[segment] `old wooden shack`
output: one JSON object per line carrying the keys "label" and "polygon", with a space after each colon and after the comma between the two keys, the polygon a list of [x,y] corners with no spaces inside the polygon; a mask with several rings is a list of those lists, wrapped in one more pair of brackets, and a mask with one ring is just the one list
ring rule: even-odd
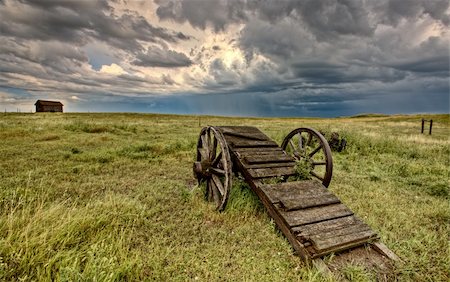
{"label": "old wooden shack", "polygon": [[36,108],[36,112],[63,112],[63,105],[61,102],[57,101],[51,101],[41,100],[37,100],[35,104]]}

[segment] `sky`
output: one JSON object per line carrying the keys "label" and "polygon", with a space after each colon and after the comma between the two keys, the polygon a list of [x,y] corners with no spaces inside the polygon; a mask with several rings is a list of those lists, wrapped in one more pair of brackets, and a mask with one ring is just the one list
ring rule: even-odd
{"label": "sky", "polygon": [[238,116],[308,116],[327,117],[346,116],[367,113],[449,113],[450,15],[449,0],[431,0],[168,0],[140,1],[0,0],[0,111],[34,112],[34,104],[37,99],[62,101],[65,112],[141,112]]}

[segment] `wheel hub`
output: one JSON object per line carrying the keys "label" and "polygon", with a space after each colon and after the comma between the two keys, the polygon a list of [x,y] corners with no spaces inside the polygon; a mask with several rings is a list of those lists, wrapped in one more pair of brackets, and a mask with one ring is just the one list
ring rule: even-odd
{"label": "wheel hub", "polygon": [[211,167],[211,163],[207,160],[202,160],[204,161],[198,161],[194,162],[193,167],[193,171],[195,175],[199,181],[206,179],[211,175],[209,168]]}

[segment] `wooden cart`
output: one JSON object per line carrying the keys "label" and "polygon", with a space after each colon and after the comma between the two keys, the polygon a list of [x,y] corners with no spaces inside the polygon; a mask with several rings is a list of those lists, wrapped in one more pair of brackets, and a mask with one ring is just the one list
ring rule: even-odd
{"label": "wooden cart", "polygon": [[[379,241],[378,235],[365,223],[359,218],[332,193],[327,188],[331,181],[333,165],[331,151],[325,138],[316,130],[309,128],[298,128],[289,133],[284,140],[281,147],[257,128],[245,126],[209,126],[202,129],[197,143],[197,159],[194,163],[194,173],[199,182],[206,182],[205,198],[215,203],[219,212],[225,208],[231,188],[233,174],[240,174],[259,198],[284,235],[289,240],[295,251],[302,259],[324,271],[329,271],[328,267],[322,260],[323,256],[333,253],[341,257],[350,256],[353,260],[355,254],[363,260],[368,260],[377,263],[384,263],[386,259],[398,260],[397,256]],[[301,171],[309,173],[311,180],[298,180]]]}

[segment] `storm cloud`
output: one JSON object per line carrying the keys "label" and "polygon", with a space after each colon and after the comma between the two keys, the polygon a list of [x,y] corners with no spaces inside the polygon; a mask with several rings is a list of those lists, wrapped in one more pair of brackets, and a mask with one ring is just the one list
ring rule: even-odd
{"label": "storm cloud", "polygon": [[140,53],[136,56],[136,60],[131,63],[139,66],[156,67],[182,67],[191,66],[192,62],[185,54],[181,53],[171,50],[165,50],[157,47],[155,48],[150,48],[144,53]]}
{"label": "storm cloud", "polygon": [[[93,101],[105,104],[97,110],[107,110],[106,105],[115,109],[129,100],[127,111],[132,110],[132,105],[149,103],[149,107],[140,106],[138,110],[171,112],[182,113],[210,113],[240,115],[321,115],[328,116],[369,112],[393,112],[448,111],[449,83],[450,10],[448,1],[434,0],[307,0],[303,1],[211,0],[102,1],[20,1],[0,0],[0,102],[5,108],[30,107],[33,99],[59,99],[68,105],[67,109],[80,110]],[[220,105],[221,109],[209,112],[212,105]]]}

